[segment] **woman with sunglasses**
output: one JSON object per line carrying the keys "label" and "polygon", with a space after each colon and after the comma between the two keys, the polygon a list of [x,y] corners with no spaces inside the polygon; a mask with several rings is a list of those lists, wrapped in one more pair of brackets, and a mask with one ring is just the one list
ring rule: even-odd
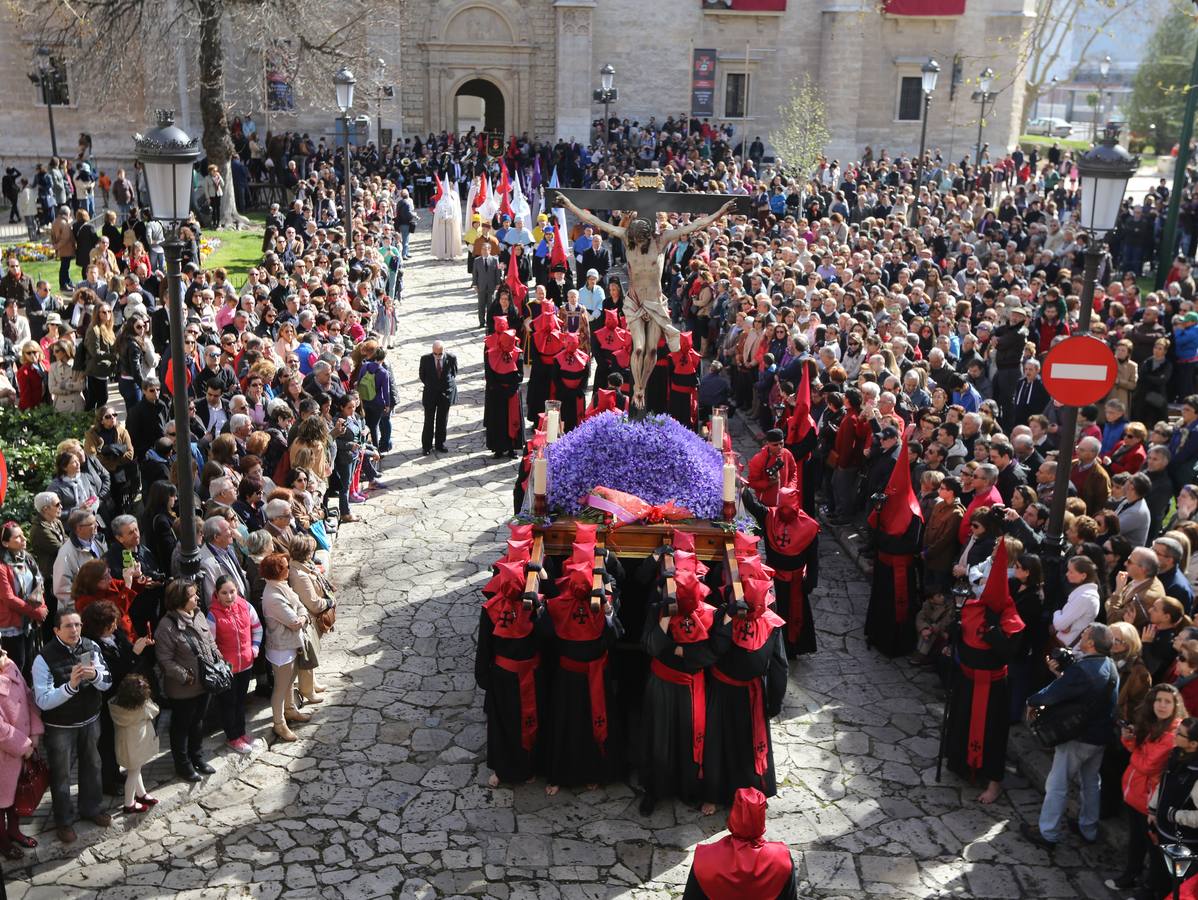
{"label": "woman with sunglasses", "polygon": [[16,371],[16,384],[18,396],[18,409],[29,410],[41,405],[50,403],[51,397],[48,382],[48,376],[41,348],[38,344],[30,340],[21,344],[20,363]]}
{"label": "woman with sunglasses", "polygon": [[132,500],[136,494],[139,479],[131,437],[123,424],[118,421],[114,407],[102,406],[96,410],[94,425],[85,433],[83,447],[85,453],[94,455],[111,477],[111,500],[114,510],[124,509],[123,499]]}
{"label": "woman with sunglasses", "polygon": [[85,396],[85,409],[94,410],[107,400],[108,383],[117,366],[116,336],[112,308],[109,304],[101,302],[95,305],[95,313],[83,337],[83,347],[86,355],[85,370],[87,381]]}
{"label": "woman with sunglasses", "polygon": [[129,410],[143,398],[143,379],[156,371],[159,358],[150,339],[148,319],[137,314],[126,320],[117,338],[115,349],[118,357],[118,389]]}

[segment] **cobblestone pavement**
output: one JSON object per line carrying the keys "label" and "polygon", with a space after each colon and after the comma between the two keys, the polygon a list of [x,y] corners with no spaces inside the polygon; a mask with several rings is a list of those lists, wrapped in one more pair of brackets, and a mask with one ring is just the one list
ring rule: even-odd
{"label": "cobblestone pavement", "polygon": [[[635,792],[623,784],[547,798],[541,785],[488,790],[482,758],[486,730],[472,672],[480,586],[505,537],[513,466],[491,461],[482,446],[480,334],[463,265],[427,261],[427,232],[416,239],[402,321],[404,345],[395,354],[402,386],[387,488],[364,505],[364,522],[345,526],[333,554],[341,601],[336,631],[324,639],[320,676],[330,690],[297,744],[278,744],[247,761],[221,759],[223,783],[186,794],[178,785],[155,791],[174,800],[133,824],[118,814],[111,830],[81,829],[81,850],[63,856],[49,831],[41,833],[44,857],[32,869],[8,870],[10,898],[333,898],[488,896],[502,899],[617,896],[664,898],[680,895],[693,845],[720,832],[725,813],[702,819],[697,810],[666,801],[648,821],[637,816]],[[823,543],[821,586],[814,599],[821,652],[795,664],[782,718],[773,725],[780,794],[770,802],[770,835],[789,842],[802,866],[802,894],[817,897],[1107,897],[1101,881],[1112,851],[1069,843],[1050,858],[1018,837],[1017,824],[1038,811],[1039,792],[1012,775],[1008,795],[990,809],[972,802],[978,788],[933,778],[940,705],[927,676],[866,651],[859,635],[869,588],[830,538]],[[462,393],[450,417],[450,455],[420,456],[417,362],[435,336],[459,357]],[[258,734],[266,735],[266,719],[258,709]]]}

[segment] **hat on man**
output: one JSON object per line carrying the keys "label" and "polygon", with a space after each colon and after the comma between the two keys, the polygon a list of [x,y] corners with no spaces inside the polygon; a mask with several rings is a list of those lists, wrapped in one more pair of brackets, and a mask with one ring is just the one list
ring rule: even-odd
{"label": "hat on man", "polygon": [[473,213],[471,219],[472,222],[477,222],[481,221],[481,215],[478,213]]}
{"label": "hat on man", "polygon": [[1182,323],[1187,324],[1198,323],[1198,312],[1191,311],[1185,314],[1182,318]]}
{"label": "hat on man", "polygon": [[[597,279],[600,277],[598,272],[595,268],[590,268],[586,273],[586,278],[588,279],[593,278]],[[1198,314],[1194,317],[1198,320]]]}
{"label": "hat on man", "polygon": [[45,318],[45,323],[47,326],[54,325],[61,327],[63,323],[61,317],[58,313],[48,313]]}
{"label": "hat on man", "polygon": [[899,431],[893,426],[887,426],[880,430],[879,437],[883,440],[895,440],[899,438]]}
{"label": "hat on man", "polygon": [[767,431],[764,437],[766,443],[782,443],[784,439],[784,434],[782,430],[777,428],[774,428]]}

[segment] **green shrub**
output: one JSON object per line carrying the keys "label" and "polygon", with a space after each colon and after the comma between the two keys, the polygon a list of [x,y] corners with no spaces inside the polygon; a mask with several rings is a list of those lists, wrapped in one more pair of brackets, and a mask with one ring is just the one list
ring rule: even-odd
{"label": "green shrub", "polygon": [[81,439],[93,419],[93,413],[62,414],[55,412],[51,406],[44,405],[28,411],[19,411],[14,407],[0,406],[0,447],[6,459],[9,481],[6,497],[0,509],[0,521],[14,520],[26,524],[33,519],[33,496],[46,488],[54,475],[55,449],[59,442],[68,438]]}

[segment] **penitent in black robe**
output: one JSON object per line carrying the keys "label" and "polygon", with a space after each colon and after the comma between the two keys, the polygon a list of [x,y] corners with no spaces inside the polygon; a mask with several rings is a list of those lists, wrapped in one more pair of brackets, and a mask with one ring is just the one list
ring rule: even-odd
{"label": "penitent in black robe", "polygon": [[[920,605],[916,579],[916,562],[919,550],[919,536],[922,522],[913,516],[904,534],[894,537],[879,528],[876,532],[876,555],[869,603],[865,625],[865,637],[868,644],[878,648],[884,654],[891,657],[910,654],[916,647],[915,617]],[[895,559],[902,560],[906,571],[902,575]]]}
{"label": "penitent in black robe", "polygon": [[[721,612],[717,617],[716,630],[725,634],[730,646],[711,669],[707,681],[707,714],[704,762],[703,795],[705,801],[729,806],[738,788],[755,787],[768,797],[776,795],[776,781],[769,720],[780,714],[787,685],[788,664],[783,644],[783,626],[775,627],[759,649],[749,651],[732,641],[732,630],[742,623],[737,618],[726,626]],[[750,689],[727,683],[713,674],[716,669],[732,680],[746,682],[757,679],[761,686],[765,718],[766,766],[762,775],[756,772],[753,738],[754,732]]]}
{"label": "penitent in black robe", "polygon": [[553,670],[549,693],[549,729],[545,735],[547,780],[552,785],[571,786],[609,783],[623,777],[627,736],[617,707],[610,658],[603,675],[605,696],[607,737],[602,749],[597,743],[594,734],[588,675],[567,670],[559,664],[562,657],[584,662],[599,659],[614,648],[618,636],[616,622],[609,620],[600,637],[594,640],[566,640],[556,636],[550,616],[544,615],[539,623],[544,645],[557,663]]}
{"label": "penitent in black robe", "polygon": [[544,662],[535,669],[536,703],[538,723],[536,740],[529,752],[522,745],[522,709],[518,675],[499,667],[495,661],[497,656],[526,661],[540,652],[540,641],[536,626],[523,638],[503,638],[495,635],[492,621],[485,608],[481,611],[475,669],[476,684],[485,692],[484,708],[487,724],[487,764],[503,782],[517,783],[529,780],[543,770],[544,735],[548,733],[548,695]]}
{"label": "penitent in black robe", "polygon": [[[650,673],[646,683],[643,711],[643,747],[641,784],[647,795],[655,799],[674,797],[693,803],[701,802],[700,766],[693,759],[692,706],[691,692],[686,686],[669,683]],[[655,604],[646,617],[641,644],[648,655],[668,667],[688,674],[699,673],[717,660],[729,646],[728,632],[719,633],[714,628],[705,640],[679,645],[668,632],[663,632],[659,625],[659,606]],[[683,647],[682,657],[675,654],[676,647]]]}
{"label": "penitent in black robe", "polygon": [[789,623],[795,612],[789,609],[789,601],[792,594],[792,583],[788,574],[802,572],[800,579],[803,608],[801,612],[802,627],[796,641],[791,641],[783,634],[787,656],[792,658],[800,654],[814,653],[817,649],[817,640],[810,596],[818,588],[819,570],[819,538],[817,534],[803,551],[797,554],[783,554],[772,545],[767,525],[768,507],[761,503],[754,493],[747,489],[742,492],[742,502],[746,511],[755,519],[763,536],[766,564],[782,575],[774,577],[775,595],[778,611]]}
{"label": "penitent in black robe", "polygon": [[518,359],[516,371],[500,375],[491,367],[484,352],[485,392],[483,415],[486,448],[493,452],[517,452],[524,446],[524,433],[519,390],[523,377],[523,361]]}
{"label": "penitent in black robe", "polygon": [[[987,613],[987,627],[981,641],[988,647],[972,647],[961,638],[959,625],[953,645],[955,661],[945,744],[945,758],[948,769],[961,777],[973,781],[977,775],[984,781],[1002,781],[1004,776],[1010,721],[1010,685],[1008,677],[1001,672],[1008,664],[1018,644],[997,625],[997,614]],[[984,718],[984,738],[982,742],[982,766],[975,770],[968,763],[968,748],[975,690],[982,680],[987,681],[989,691]]]}

